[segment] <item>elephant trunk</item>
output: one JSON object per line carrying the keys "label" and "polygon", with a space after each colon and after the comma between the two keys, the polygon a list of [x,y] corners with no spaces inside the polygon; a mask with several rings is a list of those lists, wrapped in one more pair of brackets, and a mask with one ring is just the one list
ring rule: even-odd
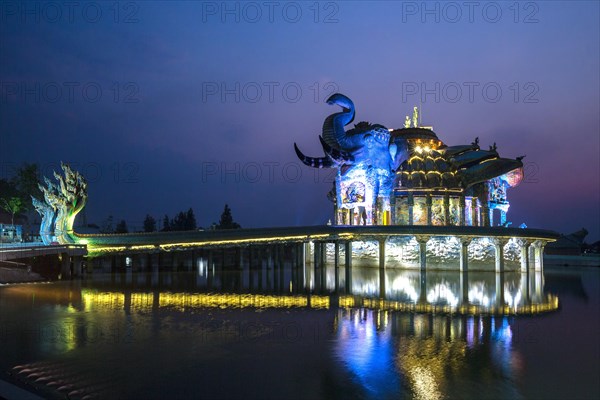
{"label": "elephant trunk", "polygon": [[341,94],[337,93],[328,98],[327,103],[332,105],[335,104],[341,107],[343,111],[332,114],[325,119],[323,126],[323,133],[322,137],[327,144],[332,147],[339,150],[346,151],[355,147],[345,131],[344,127],[353,121],[355,116],[355,108],[353,102],[347,97]]}

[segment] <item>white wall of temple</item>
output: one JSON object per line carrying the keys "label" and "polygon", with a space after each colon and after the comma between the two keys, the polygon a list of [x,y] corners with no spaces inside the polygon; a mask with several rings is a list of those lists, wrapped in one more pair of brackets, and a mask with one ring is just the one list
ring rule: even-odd
{"label": "white wall of temple", "polygon": [[[443,237],[433,237],[429,239],[426,246],[427,268],[442,270],[459,270],[461,244],[459,238],[454,236],[445,236]],[[406,237],[392,237],[385,242],[386,267],[412,269],[420,269],[419,246],[415,236]],[[491,238],[483,237],[481,238],[474,238],[468,246],[469,270],[488,271],[495,271],[495,244]],[[352,262],[353,266],[379,267],[379,243],[375,241],[352,241]],[[516,238],[511,238],[503,247],[503,258],[506,271],[518,271],[521,267],[521,248]],[[331,243],[325,243],[325,261],[330,264],[334,263],[335,255],[335,245]],[[308,243],[307,262],[312,264],[314,260],[314,243]],[[339,245],[339,259],[344,261],[345,253],[344,246]],[[534,260],[533,249],[529,259]]]}

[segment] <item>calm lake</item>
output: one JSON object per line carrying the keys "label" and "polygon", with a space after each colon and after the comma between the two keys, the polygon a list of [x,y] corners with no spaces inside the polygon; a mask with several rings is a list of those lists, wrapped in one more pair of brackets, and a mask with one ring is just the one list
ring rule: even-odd
{"label": "calm lake", "polygon": [[333,267],[329,265],[320,277],[310,274],[300,279],[293,269],[208,271],[201,264],[194,272],[127,272],[87,274],[82,280],[0,286],[0,369],[2,378],[49,398],[93,398],[354,399],[487,399],[553,399],[600,398],[600,269],[550,268],[527,285],[520,273],[507,275],[499,282],[495,273],[472,273],[465,282],[459,273],[428,272],[425,278],[415,271],[387,270],[382,280],[377,268],[353,268],[351,288],[344,287],[344,267],[337,278]]}

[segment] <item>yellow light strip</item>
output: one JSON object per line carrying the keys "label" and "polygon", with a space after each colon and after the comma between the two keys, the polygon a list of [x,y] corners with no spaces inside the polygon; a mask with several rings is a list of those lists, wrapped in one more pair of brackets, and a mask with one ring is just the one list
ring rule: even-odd
{"label": "yellow light strip", "polygon": [[[253,294],[218,294],[188,293],[159,293],[135,292],[130,295],[129,306],[131,310],[151,310],[154,304],[155,296],[159,295],[158,308],[171,308],[181,311],[198,308],[297,308],[308,307],[316,309],[330,309],[330,296],[284,296]],[[470,305],[455,306],[407,303],[373,298],[364,298],[347,295],[338,297],[338,303],[341,308],[365,308],[389,311],[462,314],[468,315],[479,314],[500,314],[505,315],[542,313],[557,310],[559,305],[558,297],[547,294],[545,303],[511,307],[507,306],[489,307]],[[119,292],[100,292],[84,289],[82,293],[82,297],[86,311],[96,309],[119,310],[124,309],[126,302],[126,294]]]}

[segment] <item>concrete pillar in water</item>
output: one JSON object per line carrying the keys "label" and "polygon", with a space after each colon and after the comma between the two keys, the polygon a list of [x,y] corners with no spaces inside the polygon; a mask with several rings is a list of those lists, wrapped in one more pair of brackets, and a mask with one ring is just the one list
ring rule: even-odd
{"label": "concrete pillar in water", "polygon": [[60,273],[61,279],[70,279],[71,277],[71,259],[68,253],[62,253],[61,256],[61,268]]}
{"label": "concrete pillar in water", "polygon": [[313,245],[313,269],[316,271],[320,262],[321,258],[320,251],[321,251],[321,247],[319,242],[314,242]]}
{"label": "concrete pillar in water", "polygon": [[285,266],[285,245],[280,243],[279,248],[279,255],[278,259],[279,269],[279,287],[281,291],[284,291],[288,288],[284,288],[284,284],[285,272],[284,268]]}
{"label": "concrete pillar in water", "polygon": [[495,272],[500,273],[504,273],[504,247],[508,241],[502,238],[494,238],[493,241],[495,249]]}
{"label": "concrete pillar in water", "polygon": [[346,294],[352,294],[352,242],[348,240],[345,244],[345,278]]}
{"label": "concrete pillar in water", "polygon": [[335,285],[335,292],[337,293],[339,290],[339,243],[338,241],[334,241],[334,266],[335,282],[334,287]]}
{"label": "concrete pillar in water", "polygon": [[418,241],[419,247],[419,251],[420,269],[425,271],[426,267],[426,258],[427,242],[428,242],[430,238],[429,236],[417,235],[416,238],[417,243]]}
{"label": "concrete pillar in water", "polygon": [[74,256],[72,257],[73,267],[73,276],[81,276],[83,273],[83,257],[81,256]]}
{"label": "concrete pillar in water", "polygon": [[213,279],[214,273],[214,268],[213,253],[212,249],[208,248],[207,251],[207,288],[212,288]]}

